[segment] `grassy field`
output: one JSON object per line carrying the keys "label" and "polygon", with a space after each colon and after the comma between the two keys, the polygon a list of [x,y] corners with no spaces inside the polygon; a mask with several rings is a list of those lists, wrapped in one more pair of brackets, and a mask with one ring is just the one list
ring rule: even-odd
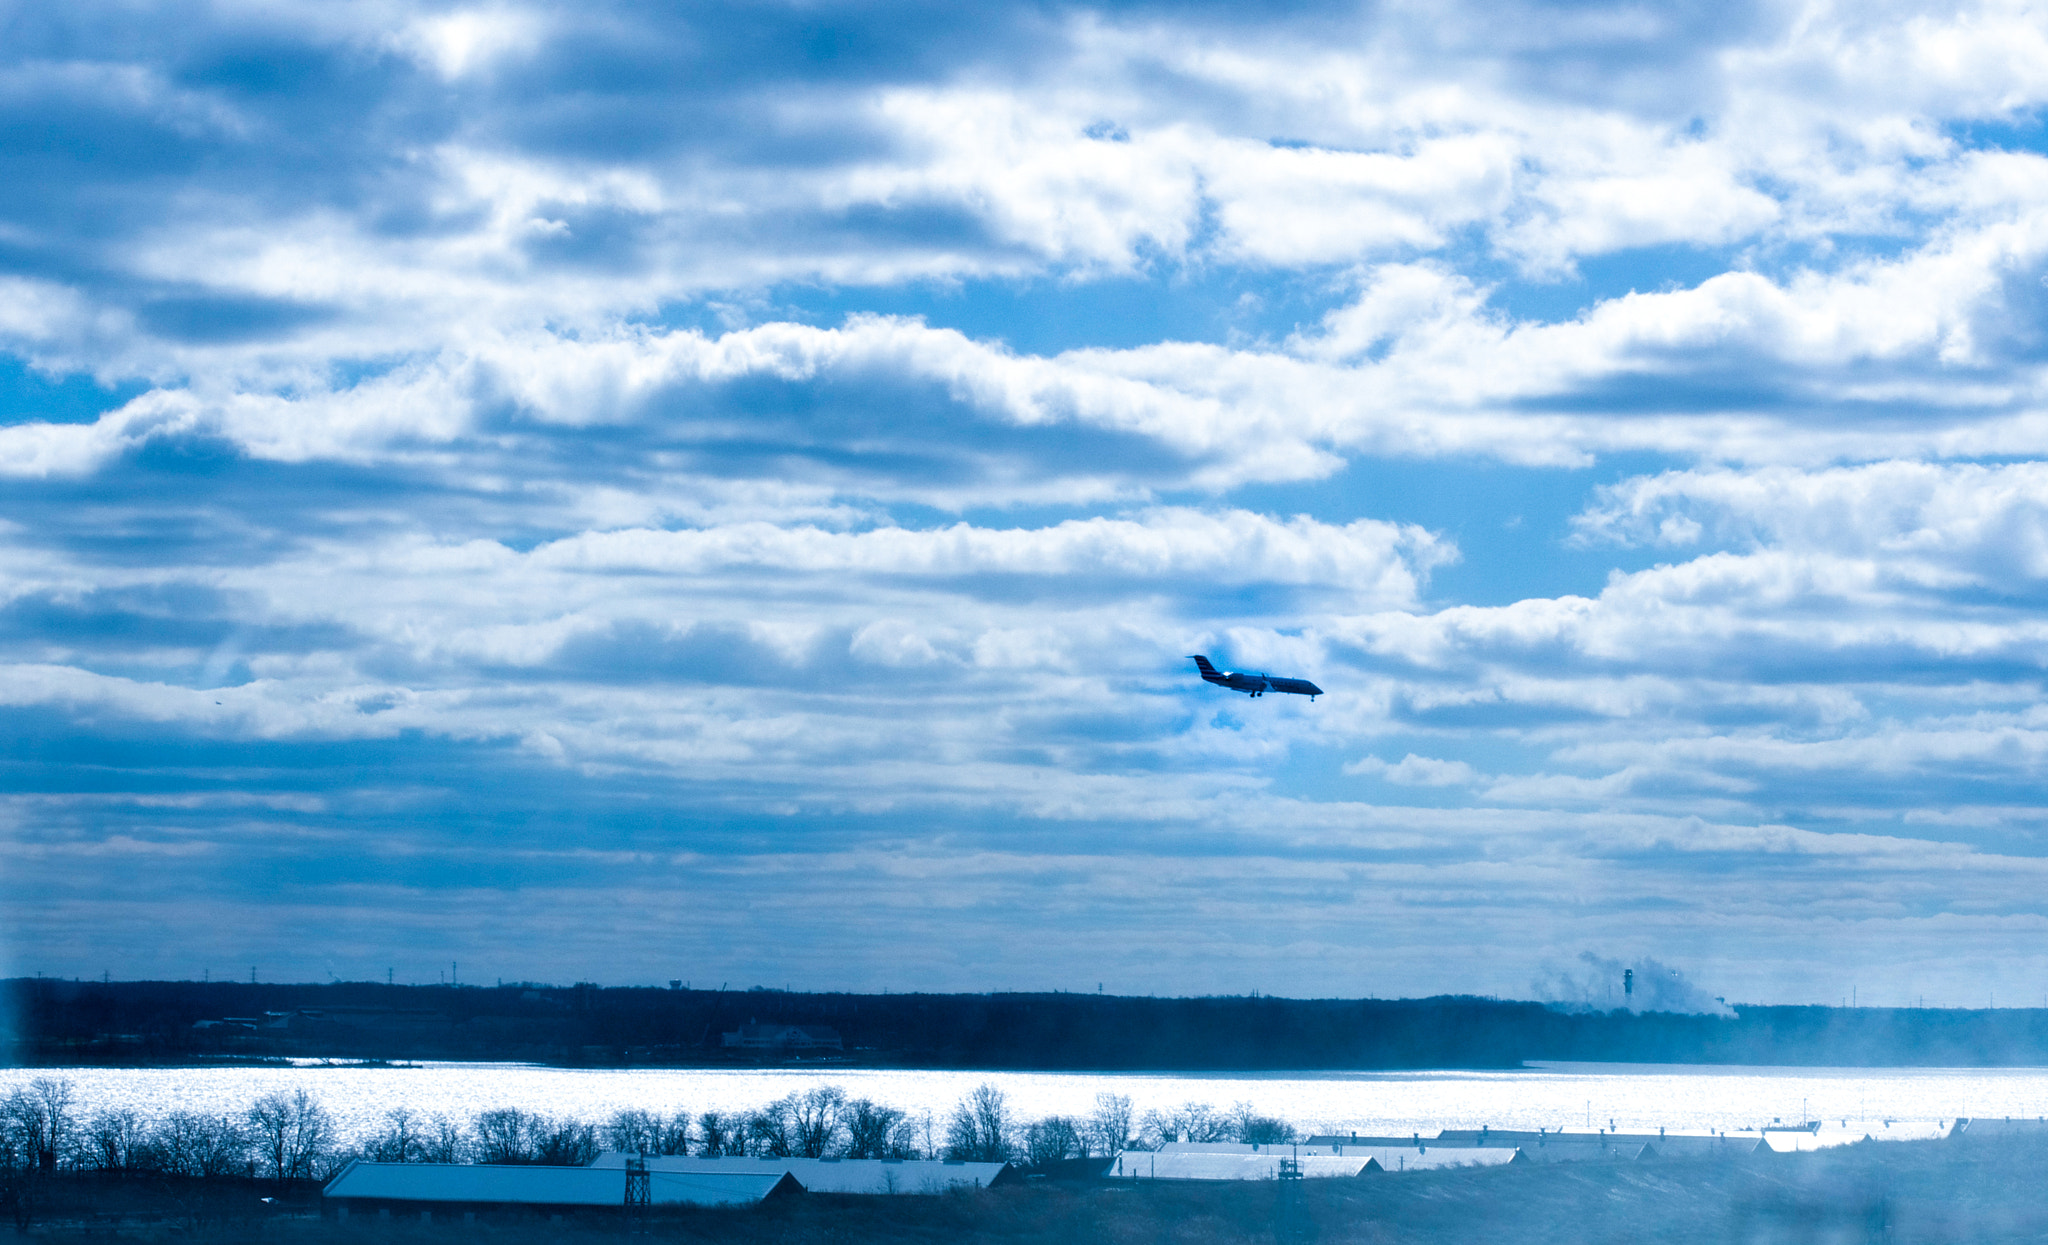
{"label": "grassy field", "polygon": [[1046,1183],[936,1197],[852,1198],[803,1197],[756,1209],[655,1212],[635,1228],[617,1212],[461,1220],[357,1217],[345,1223],[311,1217],[302,1198],[263,1204],[254,1185],[215,1190],[212,1196],[114,1184],[52,1191],[34,1235],[51,1241],[133,1239],[288,1245],[458,1245],[466,1243],[667,1241],[771,1245],[988,1242],[1028,1245],[1081,1242],[1205,1245],[1212,1242],[1430,1243],[1557,1242],[1990,1242],[2048,1240],[2048,1144],[1878,1143],[1769,1159],[1535,1166],[1304,1181],[1292,1191],[1276,1183],[1096,1185]]}

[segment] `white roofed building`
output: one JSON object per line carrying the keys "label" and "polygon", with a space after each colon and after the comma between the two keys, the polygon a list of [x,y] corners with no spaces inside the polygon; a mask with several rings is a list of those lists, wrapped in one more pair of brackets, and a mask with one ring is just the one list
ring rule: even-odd
{"label": "white roofed building", "polygon": [[[1953,1138],[1969,1140],[2028,1138],[2048,1138],[2048,1118],[2019,1116],[2015,1117],[1979,1117],[1958,1119],[1948,1134]],[[1902,1122],[1893,1122],[1891,1126],[1896,1129]]]}
{"label": "white roofed building", "polygon": [[[1007,1162],[986,1162],[726,1156],[718,1157],[650,1156],[645,1160],[651,1173],[718,1175],[738,1172],[769,1173],[780,1171],[792,1175],[806,1191],[822,1194],[884,1195],[889,1194],[937,1194],[956,1188],[986,1188],[1021,1181],[1021,1175]],[[607,1151],[593,1161],[591,1170],[623,1171],[631,1155],[618,1151]]]}
{"label": "white roofed building", "polygon": [[1156,1151],[1127,1151],[1117,1157],[1104,1174],[1110,1179],[1229,1180],[1279,1179],[1282,1161],[1295,1161],[1304,1178],[1357,1177],[1370,1173],[1433,1170],[1455,1167],[1490,1167],[1521,1161],[1520,1152],[1513,1148],[1478,1149],[1466,1147],[1344,1145],[1340,1154],[1335,1147],[1298,1146],[1287,1144],[1256,1146],[1233,1143],[1174,1143],[1167,1143]]}
{"label": "white roofed building", "polygon": [[[628,1176],[623,1168],[498,1165],[378,1163],[358,1160],[352,1162],[323,1187],[323,1199],[345,1217],[351,1210],[428,1209],[473,1210],[517,1207],[562,1208],[625,1207]],[[649,1202],[654,1205],[752,1205],[775,1196],[804,1192],[801,1182],[780,1169],[739,1168],[710,1174],[649,1171]]]}

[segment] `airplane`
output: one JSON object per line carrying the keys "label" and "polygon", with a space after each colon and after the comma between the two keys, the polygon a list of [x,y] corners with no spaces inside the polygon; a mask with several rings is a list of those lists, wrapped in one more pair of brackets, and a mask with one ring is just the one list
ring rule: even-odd
{"label": "airplane", "polygon": [[1205,655],[1190,655],[1190,659],[1195,661],[1202,678],[1207,682],[1257,697],[1269,690],[1306,695],[1313,699],[1324,692],[1322,688],[1307,680],[1280,677],[1250,672],[1219,672]]}

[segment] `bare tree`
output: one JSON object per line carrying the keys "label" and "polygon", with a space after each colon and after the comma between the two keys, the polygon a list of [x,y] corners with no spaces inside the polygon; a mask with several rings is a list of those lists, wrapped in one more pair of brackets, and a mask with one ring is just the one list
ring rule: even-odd
{"label": "bare tree", "polygon": [[832,1147],[841,1128],[841,1118],[846,1105],[846,1094],[837,1087],[823,1086],[814,1088],[799,1096],[790,1096],[788,1113],[791,1147],[798,1156],[815,1158],[824,1157]]}
{"label": "bare tree", "polygon": [[1011,1125],[1005,1095],[993,1085],[985,1083],[971,1092],[957,1105],[948,1127],[947,1157],[971,1161],[1005,1161],[1009,1158]]}
{"label": "bare tree", "polygon": [[849,1139],[847,1157],[855,1159],[879,1159],[899,1156],[892,1145],[892,1135],[905,1117],[901,1111],[879,1105],[865,1098],[853,1100],[846,1104],[844,1117]]}
{"label": "bare tree", "polygon": [[99,1111],[86,1122],[80,1151],[83,1161],[97,1170],[114,1172],[131,1170],[139,1166],[147,1147],[147,1134],[142,1120],[137,1112],[128,1107]]}
{"label": "bare tree", "polygon": [[1232,1120],[1207,1103],[1188,1102],[1173,1114],[1174,1126],[1181,1140],[1191,1142],[1215,1142],[1231,1140],[1233,1131]]}
{"label": "bare tree", "polygon": [[1252,1103],[1242,1101],[1235,1104],[1232,1112],[1231,1127],[1235,1140],[1242,1143],[1260,1145],[1289,1143],[1296,1139],[1296,1130],[1284,1120],[1258,1114]]}
{"label": "bare tree", "polygon": [[1179,1140],[1171,1116],[1156,1110],[1147,1110],[1137,1123],[1133,1143],[1135,1149],[1156,1150],[1164,1143]]}
{"label": "bare tree", "polygon": [[229,1117],[182,1111],[169,1112],[149,1131],[148,1148],[150,1166],[164,1174],[193,1177],[214,1177],[247,1173],[251,1166],[249,1136],[240,1123]]}
{"label": "bare tree", "polygon": [[1082,1156],[1085,1149],[1079,1130],[1070,1118],[1053,1116],[1034,1123],[1026,1131],[1026,1153],[1028,1161],[1034,1166]]}
{"label": "bare tree", "polygon": [[20,1151],[21,1161],[44,1174],[54,1172],[61,1156],[73,1145],[76,1122],[71,1110],[73,1093],[70,1081],[57,1078],[38,1077],[25,1086],[15,1088],[0,1105],[0,1117]]}
{"label": "bare tree", "polygon": [[459,1123],[449,1117],[437,1114],[430,1119],[430,1127],[422,1134],[422,1161],[437,1163],[455,1163],[468,1161],[472,1153],[470,1141]]}
{"label": "bare tree", "polygon": [[892,1153],[886,1157],[905,1158],[935,1159],[939,1157],[936,1135],[937,1125],[934,1117],[929,1110],[905,1118],[891,1134]]}
{"label": "bare tree", "polygon": [[582,1166],[594,1160],[599,1152],[597,1132],[593,1125],[570,1119],[558,1119],[513,1108],[502,1108],[480,1113],[475,1120],[476,1158],[484,1164],[521,1165]]}
{"label": "bare tree", "polygon": [[0,1117],[0,1206],[4,1206],[14,1220],[17,1233],[27,1233],[33,1221],[41,1179],[30,1153],[22,1145],[9,1112]]}
{"label": "bare tree", "polygon": [[1131,1099],[1127,1096],[1104,1092],[1097,1095],[1095,1109],[1086,1121],[1085,1132],[1088,1143],[1095,1152],[1105,1156],[1112,1156],[1128,1148],[1132,1140],[1134,1119]]}
{"label": "bare tree", "polygon": [[300,1086],[290,1096],[278,1091],[260,1098],[246,1112],[256,1152],[273,1178],[279,1181],[313,1177],[330,1146],[333,1133],[332,1120],[321,1103]]}
{"label": "bare tree", "polygon": [[700,1116],[698,1124],[699,1153],[706,1157],[716,1157],[743,1152],[743,1148],[735,1147],[732,1122],[723,1114],[713,1111],[707,1111]]}
{"label": "bare tree", "polygon": [[793,1117],[795,1109],[795,1096],[791,1095],[767,1104],[753,1112],[746,1118],[745,1124],[748,1135],[747,1152],[762,1157],[791,1157],[796,1153],[793,1135]]}
{"label": "bare tree", "polygon": [[586,1166],[596,1159],[600,1151],[595,1126],[570,1119],[550,1119],[535,1116],[532,1151],[534,1164],[551,1166]]}
{"label": "bare tree", "polygon": [[622,1109],[614,1113],[601,1131],[606,1149],[634,1154],[654,1154],[654,1134],[660,1126],[660,1117],[648,1111],[637,1109]]}
{"label": "bare tree", "polygon": [[515,1108],[499,1108],[479,1113],[476,1117],[473,1131],[476,1143],[477,1161],[484,1164],[520,1164],[533,1162],[532,1136],[537,1123],[526,1113]]}
{"label": "bare tree", "polygon": [[71,1089],[68,1081],[39,1077],[28,1085],[17,1087],[0,1102],[0,1202],[9,1207],[19,1232],[28,1231],[47,1181],[57,1167],[59,1155],[68,1147],[75,1126],[70,1114]]}
{"label": "bare tree", "polygon": [[1147,1148],[1156,1149],[1165,1142],[1211,1142],[1231,1140],[1233,1136],[1233,1119],[1217,1112],[1213,1106],[1206,1103],[1188,1102],[1168,1114],[1149,1110],[1140,1125],[1140,1136]]}
{"label": "bare tree", "polygon": [[426,1122],[406,1107],[400,1105],[385,1112],[386,1127],[361,1146],[364,1157],[374,1162],[413,1163],[432,1161],[426,1157],[427,1141],[423,1131]]}
{"label": "bare tree", "polygon": [[686,1112],[679,1111],[665,1117],[655,1115],[649,1137],[651,1145],[649,1153],[657,1155],[687,1155],[690,1136],[690,1115]]}

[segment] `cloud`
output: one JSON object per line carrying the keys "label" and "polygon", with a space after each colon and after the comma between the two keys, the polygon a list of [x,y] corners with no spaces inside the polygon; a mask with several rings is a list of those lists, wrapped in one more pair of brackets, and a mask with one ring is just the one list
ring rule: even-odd
{"label": "cloud", "polygon": [[[1319,332],[1294,335],[1286,351],[1182,342],[1034,357],[909,319],[856,316],[834,330],[780,322],[725,333],[620,331],[580,338],[525,333],[419,359],[343,388],[164,388],[86,429],[15,425],[0,448],[0,469],[24,475],[81,471],[157,432],[205,431],[261,457],[359,459],[411,454],[424,443],[492,440],[509,412],[533,421],[518,433],[544,437],[595,424],[630,424],[700,457],[735,439],[751,441],[817,406],[876,445],[932,459],[935,471],[1015,478],[1019,496],[1097,498],[1160,488],[1230,489],[1247,483],[1322,479],[1354,455],[1478,456],[1525,464],[1582,465],[1602,453],[1638,451],[1808,465],[1844,457],[2034,452],[2048,428],[2013,383],[1954,390],[1940,375],[1949,365],[1978,362],[1983,266],[1961,292],[1920,289],[1901,270],[1935,261],[1922,255],[1885,269],[1779,285],[1752,274],[1724,274],[1688,291],[1618,297],[1569,324],[1512,323],[1491,309],[1469,280],[1432,265],[1397,265],[1371,273],[1357,303],[1326,313]],[[1836,384],[1830,403],[1880,422],[1797,419],[1770,410],[1873,360],[1898,367],[1886,385]],[[1818,370],[1802,381],[1765,382],[1748,394],[1717,393],[1700,368],[1733,355],[1782,378],[1798,367]],[[936,426],[898,447],[866,411],[878,404]],[[1058,458],[1087,436],[1126,447],[1090,472]],[[813,442],[784,450],[836,475],[860,470],[857,457],[823,453]],[[960,506],[961,491],[925,486],[922,499]],[[1934,409],[1908,421],[1892,413],[1924,396]],[[1066,483],[1025,482],[1051,467]]]}
{"label": "cloud", "polygon": [[1781,468],[1753,472],[1691,471],[1633,478],[1604,490],[1597,502],[1572,520],[1582,541],[1694,547],[1710,537],[1715,543],[1797,549],[1874,560],[1930,578],[2005,592],[2048,576],[2048,468],[2033,462],[1990,465],[1894,461],[1803,473]]}
{"label": "cloud", "polygon": [[1472,785],[1482,777],[1468,764],[1461,761],[1446,761],[1409,753],[1396,763],[1389,763],[1374,757],[1366,757],[1345,766],[1342,771],[1347,774],[1375,777],[1397,785],[1440,787]]}
{"label": "cloud", "polygon": [[[365,8],[288,22],[267,14],[262,37],[301,58],[288,104],[214,53],[236,36],[196,15],[171,63],[117,45],[98,63],[32,57],[76,33],[56,17],[26,29],[15,106],[64,117],[84,74],[129,146],[168,126],[180,161],[219,161],[223,179],[165,199],[131,161],[23,171],[25,184],[81,186],[122,213],[75,237],[76,205],[25,206],[11,228],[36,254],[0,304],[0,339],[41,366],[196,385],[200,404],[287,402],[274,416],[304,433],[250,437],[257,452],[362,454],[360,435],[323,429],[387,395],[332,382],[334,360],[402,360],[413,372],[544,387],[551,411],[605,409],[638,368],[718,385],[755,373],[800,381],[857,370],[926,385],[1023,425],[1103,428],[1199,462],[1176,477],[1205,488],[1327,477],[1347,455],[1496,456],[1518,463],[1574,464],[1624,450],[1752,461],[2036,453],[2042,440],[2028,355],[2047,163],[2036,152],[1964,146],[1942,132],[1951,121],[2018,115],[2042,88],[2011,50],[2039,37],[2000,11],[1898,28],[1747,12],[1703,35],[1723,56],[1655,47],[1654,24],[1588,35],[1612,96],[1549,75],[1559,47],[1547,10],[1499,15],[1522,35],[1487,54],[1396,14],[1349,46],[1282,25],[1249,41],[1242,28],[1089,18],[1035,26],[1020,79],[944,70],[880,19],[720,53],[738,34],[717,22],[601,8],[551,40],[539,11],[503,5],[408,16]],[[869,286],[997,278],[1089,283],[1208,265],[1276,271],[1355,267],[1361,301],[1323,314],[1324,331],[1268,334],[1292,348],[1209,341],[1032,357],[882,319],[826,330],[770,321],[709,342],[618,335],[659,308],[808,282]],[[1556,278],[1584,259],[1674,245],[1710,254],[1747,245],[1694,282],[1655,281],[1580,298],[1573,315],[1521,317],[1470,271],[1489,251]],[[1631,93],[1678,62],[1693,88],[1688,115]],[[699,87],[650,76],[652,48],[717,71]],[[940,22],[929,35],[975,67],[999,48]],[[1892,99],[1892,70],[1954,84],[1911,101]],[[793,50],[814,37],[847,49],[829,73]],[[1878,255],[1832,245],[1834,233],[1892,237]],[[1798,90],[1791,70],[1825,63],[1830,91]],[[734,130],[644,119],[700,111]],[[1889,217],[1846,219],[1856,205],[1889,204]],[[1958,63],[2000,85],[1956,82]],[[1125,141],[1090,136],[1105,115]]]}
{"label": "cloud", "polygon": [[1337,529],[1301,517],[1285,524],[1241,511],[1214,515],[1184,510],[1159,510],[1139,520],[1071,520],[1049,529],[993,531],[962,524],[922,533],[890,528],[848,533],[747,523],[708,531],[592,533],[544,546],[530,555],[544,566],[581,571],[697,573],[745,567],[809,573],[913,576],[1029,575],[1130,580],[1198,578],[1232,584],[1286,584],[1335,588],[1365,604],[1404,605],[1415,603],[1420,573],[1456,557],[1456,551],[1420,529],[1361,520]]}
{"label": "cloud", "polygon": [[488,69],[511,58],[532,54],[549,34],[546,23],[536,11],[508,6],[497,6],[455,10],[411,21],[396,44],[418,56],[445,79],[454,80]]}
{"label": "cloud", "polygon": [[[2038,931],[2045,528],[2043,32],[2017,9],[1405,7],[1328,11],[580,7],[368,1],[289,10],[259,3],[17,11],[0,71],[0,171],[0,694],[9,952],[27,972],[173,965],[172,943],[283,964],[306,928],[325,930],[316,968],[429,943],[575,978],[598,962],[666,981],[678,957],[750,974],[790,956],[837,985],[1037,987],[1100,971],[1134,990],[1507,991],[1586,947],[1684,948],[1688,970],[1743,998],[1833,999],[1845,971],[1903,997],[1936,982],[2022,983],[2048,967],[2010,949]],[[1195,681],[1183,653],[1313,677],[1326,697],[1244,699]],[[481,918],[515,905],[544,941]]]}

